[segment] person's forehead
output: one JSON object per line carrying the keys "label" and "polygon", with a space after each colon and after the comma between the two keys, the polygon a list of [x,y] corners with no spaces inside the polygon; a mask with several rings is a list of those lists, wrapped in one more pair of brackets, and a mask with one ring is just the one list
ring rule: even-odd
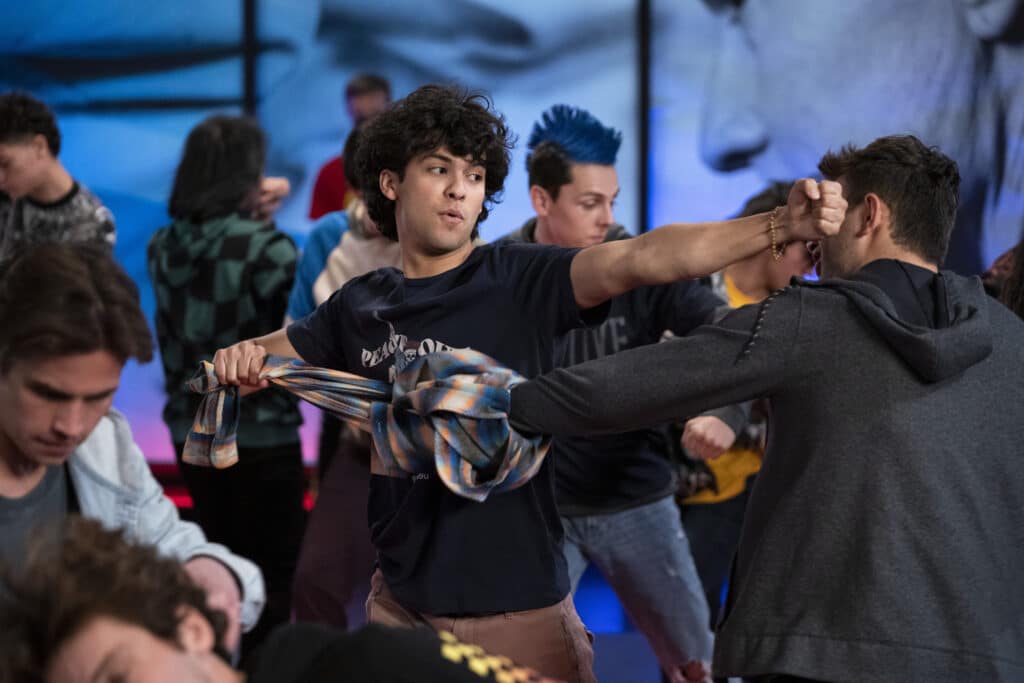
{"label": "person's forehead", "polygon": [[21,140],[17,139],[4,142],[0,142],[0,157],[10,158],[26,152],[30,149],[31,137]]}
{"label": "person's forehead", "polygon": [[618,176],[614,166],[610,165],[587,163],[572,163],[570,167],[570,188],[578,194],[592,193],[610,196],[616,194],[619,190]]}
{"label": "person's forehead", "polygon": [[354,111],[366,114],[371,113],[376,113],[383,109],[389,101],[386,93],[378,91],[355,94],[347,98],[348,107]]}
{"label": "person's forehead", "polygon": [[116,387],[119,382],[123,363],[108,351],[96,351],[84,354],[74,354],[35,359],[14,360],[11,367],[11,373],[16,373],[26,381],[45,385],[73,395],[80,394],[89,395]]}
{"label": "person's forehead", "polygon": [[453,153],[445,144],[432,150],[423,153],[416,157],[415,160],[442,159],[449,159],[455,162],[461,162],[470,166],[478,166],[482,167],[484,162],[475,158],[471,154],[460,155]]}

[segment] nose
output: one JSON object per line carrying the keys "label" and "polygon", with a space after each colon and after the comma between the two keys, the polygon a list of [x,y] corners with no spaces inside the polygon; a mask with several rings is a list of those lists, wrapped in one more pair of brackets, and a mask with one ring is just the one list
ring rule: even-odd
{"label": "nose", "polygon": [[452,199],[461,200],[465,198],[467,193],[467,185],[466,180],[460,173],[453,173],[449,175],[450,181],[447,188],[447,196]]}
{"label": "nose", "polygon": [[769,143],[768,132],[756,113],[756,99],[758,91],[753,54],[740,26],[734,18],[721,17],[719,48],[714,66],[711,70],[702,117],[699,147],[702,160],[713,170],[728,172],[747,167],[757,155],[764,151]]}
{"label": "nose", "polygon": [[605,228],[609,228],[614,222],[613,205],[609,202],[604,204],[600,216],[600,225]]}
{"label": "nose", "polygon": [[83,401],[73,400],[61,404],[54,417],[53,430],[63,438],[77,443],[84,438],[88,420],[86,407]]}

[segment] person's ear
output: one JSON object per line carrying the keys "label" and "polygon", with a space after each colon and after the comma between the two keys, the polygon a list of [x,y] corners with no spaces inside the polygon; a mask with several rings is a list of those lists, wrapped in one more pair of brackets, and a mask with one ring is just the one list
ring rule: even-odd
{"label": "person's ear", "polygon": [[398,197],[398,188],[400,181],[397,173],[391,170],[385,169],[380,172],[379,179],[379,186],[383,195],[390,200],[396,201]]}
{"label": "person's ear", "polygon": [[539,216],[547,216],[550,210],[551,205],[554,201],[546,189],[538,185],[532,185],[530,188],[530,199],[535,213]]}
{"label": "person's ear", "polygon": [[182,606],[179,611],[178,634],[178,642],[182,649],[191,654],[203,654],[213,652],[215,644],[215,634],[212,626],[205,616],[192,606]]}
{"label": "person's ear", "polygon": [[876,231],[891,224],[891,214],[888,205],[877,194],[870,192],[864,196],[862,203],[863,207],[862,222],[857,226],[856,235],[860,237]]}
{"label": "person's ear", "polygon": [[35,154],[36,154],[37,158],[41,158],[47,155],[49,151],[49,146],[46,137],[41,134],[35,134],[31,140],[31,145]]}
{"label": "person's ear", "polygon": [[1024,33],[1024,0],[960,0],[960,4],[967,23],[972,32],[981,40],[997,40],[1001,39],[1010,40],[1020,38]]}

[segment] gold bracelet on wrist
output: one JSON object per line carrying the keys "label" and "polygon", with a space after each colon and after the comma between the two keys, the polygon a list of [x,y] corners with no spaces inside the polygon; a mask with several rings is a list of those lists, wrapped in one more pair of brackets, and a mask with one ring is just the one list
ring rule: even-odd
{"label": "gold bracelet on wrist", "polygon": [[776,223],[778,211],[783,207],[778,206],[773,209],[769,219],[769,228],[771,243],[771,253],[774,261],[778,261],[784,253],[785,247],[785,243],[779,244],[777,236],[777,227]]}

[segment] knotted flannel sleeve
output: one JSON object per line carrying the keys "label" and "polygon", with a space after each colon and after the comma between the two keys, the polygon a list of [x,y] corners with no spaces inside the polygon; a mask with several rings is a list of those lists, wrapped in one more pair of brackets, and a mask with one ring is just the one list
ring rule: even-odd
{"label": "knotted flannel sleeve", "polygon": [[[524,379],[485,355],[470,349],[418,357],[398,373],[394,386],[347,373],[310,366],[299,360],[268,356],[260,376],[348,422],[372,433],[378,455],[388,468],[398,468],[410,475],[435,471],[447,487],[460,496],[482,502],[490,493],[514,489],[528,482],[540,468],[551,441],[546,437],[525,437],[509,427],[510,388]],[[186,463],[224,468],[237,463],[238,387],[220,385],[210,363],[204,362],[188,385],[191,391],[205,394],[182,454]]]}

